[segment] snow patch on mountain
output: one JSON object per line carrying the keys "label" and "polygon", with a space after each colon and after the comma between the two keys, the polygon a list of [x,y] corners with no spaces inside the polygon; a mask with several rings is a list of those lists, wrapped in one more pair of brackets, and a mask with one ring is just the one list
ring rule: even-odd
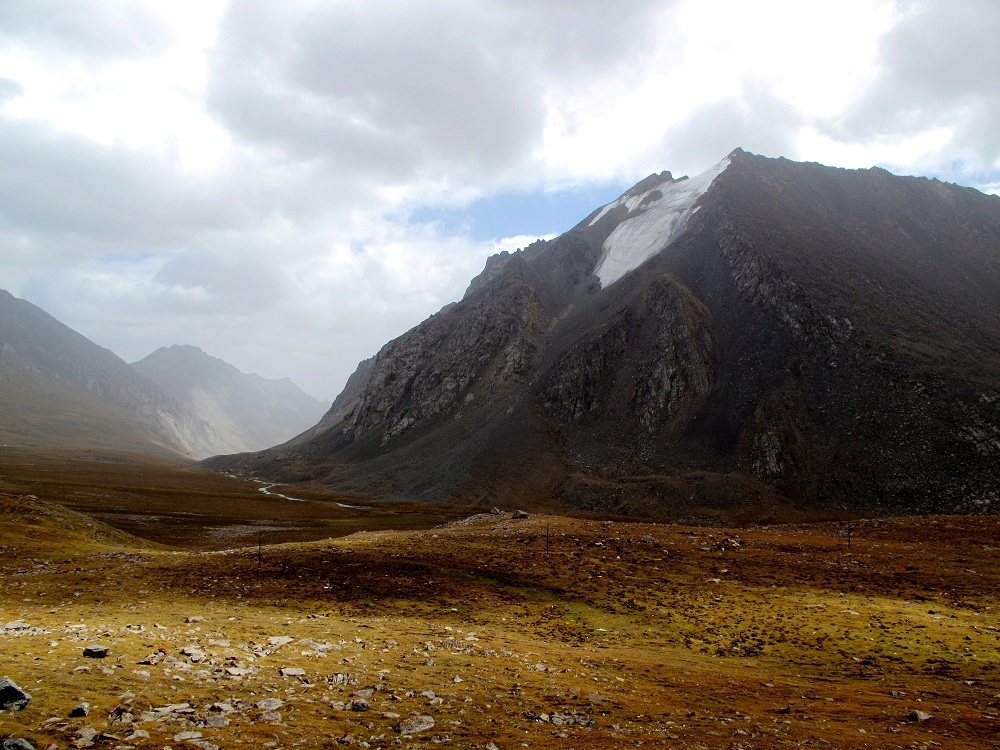
{"label": "snow patch on mountain", "polygon": [[669,179],[642,194],[624,196],[614,203],[605,206],[589,225],[594,224],[613,208],[623,205],[629,211],[628,217],[619,224],[603,244],[601,257],[594,272],[600,280],[602,287],[607,287],[660,252],[683,233],[689,218],[696,210],[696,202],[708,189],[717,176],[725,170],[731,161],[727,157],[694,178],[674,180]]}

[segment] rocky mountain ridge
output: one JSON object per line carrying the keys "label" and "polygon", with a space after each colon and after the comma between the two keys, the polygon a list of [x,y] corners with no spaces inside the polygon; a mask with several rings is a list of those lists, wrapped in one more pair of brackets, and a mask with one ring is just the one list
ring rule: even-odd
{"label": "rocky mountain ridge", "polygon": [[[758,157],[737,149],[707,174],[689,180],[654,174],[553,241],[493,257],[462,299],[390,343],[355,375],[351,403],[322,429],[260,454],[214,459],[209,465],[378,493],[471,503],[560,503],[588,510],[674,517],[767,516],[783,506],[894,512],[990,511],[1000,504],[1000,198],[932,180],[894,176],[880,169],[846,170]],[[596,275],[613,253],[619,262],[614,278]],[[622,246],[623,237],[646,243],[645,249]]]}

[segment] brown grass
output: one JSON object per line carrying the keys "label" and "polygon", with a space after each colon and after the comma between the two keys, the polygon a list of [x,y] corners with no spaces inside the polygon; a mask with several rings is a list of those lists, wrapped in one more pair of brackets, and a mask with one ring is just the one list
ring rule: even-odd
{"label": "brown grass", "polygon": [[[1000,519],[945,517],[858,522],[849,551],[841,525],[819,524],[766,528],[716,529],[537,516],[524,520],[489,515],[435,529],[362,533],[336,539],[265,547],[259,566],[256,546],[221,552],[129,548],[134,540],[95,537],[95,528],[37,537],[20,555],[10,553],[27,527],[47,522],[10,512],[4,519],[0,622],[22,619],[32,628],[0,634],[0,675],[9,676],[35,696],[22,712],[0,714],[0,736],[25,736],[38,745],[68,746],[87,725],[100,732],[95,747],[195,747],[177,733],[201,731],[200,741],[223,747],[335,747],[345,738],[371,746],[526,747],[842,748],[996,748],[1000,709],[998,608]],[[394,730],[401,720],[416,714],[432,716],[436,726],[409,738]],[[225,727],[205,726],[217,701],[235,707]],[[94,641],[111,647],[107,660],[84,659],[81,649]],[[367,688],[371,710],[362,713],[339,708]],[[285,702],[269,719],[255,705],[268,696]],[[191,713],[145,714],[151,708],[190,703]],[[89,717],[68,719],[70,708],[85,700],[93,706]],[[205,653],[197,662],[182,652],[191,645]],[[304,676],[282,676],[280,668],[303,668]],[[922,722],[908,718],[916,710],[932,715]],[[269,639],[279,635],[294,639],[276,647]],[[56,544],[61,554],[42,556]]]}

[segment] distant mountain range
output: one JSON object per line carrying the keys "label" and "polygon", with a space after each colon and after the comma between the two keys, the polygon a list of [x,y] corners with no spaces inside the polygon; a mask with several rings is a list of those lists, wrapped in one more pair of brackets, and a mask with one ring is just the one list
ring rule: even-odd
{"label": "distant mountain range", "polygon": [[323,403],[305,393],[289,379],[273,380],[254,374],[245,374],[232,365],[207,354],[197,347],[186,345],[163,347],[132,366],[212,425],[222,440],[242,451],[257,450],[284,442],[316,424],[317,418],[330,408],[330,402]]}
{"label": "distant mountain range", "polygon": [[996,511],[1000,509],[1000,198],[935,180],[894,176],[881,169],[847,170],[755,156],[738,149],[701,176],[676,179],[668,172],[652,175],[557,239],[492,257],[461,299],[383,347],[375,358],[363,363],[321,423],[284,445],[260,453],[213,458],[208,466],[388,495],[479,504],[555,503],[594,511],[681,518],[765,518],[781,507],[897,513]]}
{"label": "distant mountain range", "polygon": [[[0,289],[0,445],[48,448],[98,448],[200,458],[220,453],[262,448],[286,440],[314,422],[328,406],[306,395],[289,381],[268,381],[255,375],[247,375],[189,346],[158,351],[133,368],[108,350],[100,347],[30,303]],[[186,366],[190,370],[185,377],[177,374]]]}

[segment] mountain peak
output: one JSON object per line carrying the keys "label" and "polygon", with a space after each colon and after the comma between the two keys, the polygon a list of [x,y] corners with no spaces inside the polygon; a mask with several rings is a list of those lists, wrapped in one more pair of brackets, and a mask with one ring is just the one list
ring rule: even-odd
{"label": "mountain peak", "polygon": [[284,447],[252,456],[219,458],[210,465],[268,476],[294,475],[382,495],[388,486],[399,496],[474,503],[569,505],[585,511],[719,521],[787,518],[787,512],[857,509],[882,513],[995,511],[1000,504],[1000,360],[1000,200],[980,193],[926,180],[752,156],[738,149],[699,176],[676,180],[669,172],[653,175],[564,234],[516,253],[494,256],[463,298],[384,346],[372,362],[363,363],[320,427]]}
{"label": "mountain peak", "polygon": [[305,393],[288,378],[273,381],[254,374],[248,374],[195,346],[183,344],[160,348],[133,366],[176,398],[199,412],[228,443],[230,450],[257,450],[282,443],[315,424],[329,405],[321,402]]}
{"label": "mountain peak", "polygon": [[603,243],[601,257],[593,271],[605,289],[667,247],[684,232],[689,218],[697,209],[696,204],[712,183],[730,165],[730,158],[726,157],[694,178],[684,177],[674,180],[670,172],[663,172],[654,180],[647,178],[616,201],[605,206],[588,224],[593,227],[610,214],[619,223]]}

